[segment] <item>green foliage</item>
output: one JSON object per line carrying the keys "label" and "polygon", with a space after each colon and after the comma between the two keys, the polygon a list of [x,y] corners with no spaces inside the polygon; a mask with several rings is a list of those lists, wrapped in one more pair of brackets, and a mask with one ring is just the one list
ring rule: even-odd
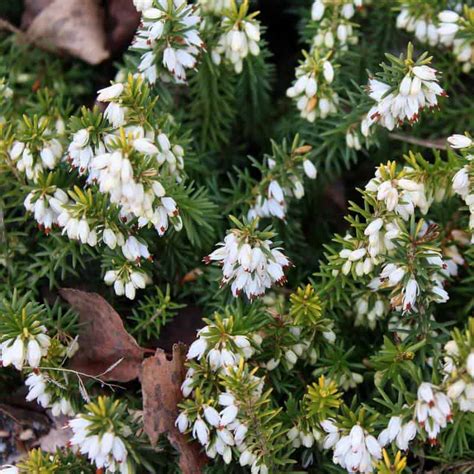
{"label": "green foliage", "polygon": [[42,474],[64,474],[72,472],[80,472],[84,474],[93,474],[95,471],[91,465],[83,458],[78,456],[70,450],[63,450],[59,449],[53,454],[42,451],[39,449],[33,449],[28,453],[28,457],[17,465],[20,473],[25,474],[29,473]]}
{"label": "green foliage", "polygon": [[246,139],[250,139],[262,146],[265,142],[264,137],[271,136],[270,118],[274,114],[272,100],[272,86],[275,80],[275,69],[271,61],[271,54],[264,39],[261,43],[261,53],[257,56],[251,56],[244,62],[243,71],[238,77],[238,81],[236,85],[236,94],[238,97],[236,104],[238,112],[238,118],[243,129],[243,135]]}
{"label": "green foliage", "polygon": [[[1,33],[0,49],[0,343],[22,331],[34,334],[40,324],[46,325],[52,343],[38,370],[23,375],[43,375],[51,402],[69,401],[76,412],[88,412],[94,435],[112,428],[127,433],[129,453],[139,472],[178,473],[176,449],[163,438],[152,448],[142,430],[141,408],[143,395],[137,382],[130,382],[109,399],[113,386],[69,369],[67,358],[77,347],[78,317],[57,298],[57,288],[84,286],[105,296],[125,318],[127,328],[141,346],[155,348],[165,326],[185,307],[196,307],[208,329],[197,336],[206,340],[204,353],[187,361],[190,394],[179,405],[190,421],[185,430],[194,438],[194,424],[209,406],[221,414],[220,394],[232,395],[238,408],[238,421],[249,429],[243,445],[232,444],[230,465],[218,453],[205,469],[208,474],[242,473],[255,468],[240,466],[240,446],[254,453],[256,466],[265,465],[270,474],[288,472],[343,473],[323,446],[327,435],[320,422],[332,419],[343,437],[357,424],[376,437],[394,416],[416,420],[417,389],[422,382],[430,382],[446,392],[459,379],[472,384],[465,362],[473,350],[472,322],[464,326],[474,307],[473,280],[474,251],[470,248],[469,208],[453,189],[454,174],[471,163],[465,153],[444,150],[447,136],[473,129],[472,78],[446,47],[428,47],[449,96],[432,115],[424,112],[418,123],[388,132],[380,127],[367,137],[361,134],[361,120],[373,103],[365,89],[370,76],[399,84],[407,65],[414,66],[413,58],[399,57],[411,40],[414,58],[427,48],[395,24],[401,2],[377,1],[366,3],[349,20],[359,42],[334,49],[327,57],[334,61],[335,77],[330,86],[339,96],[336,112],[312,123],[300,117],[294,103],[278,94],[287,89],[288,70],[301,56],[290,30],[294,27],[308,50],[320,25],[310,19],[311,0],[283,0],[268,7],[262,2],[235,2],[229,17],[255,16],[257,6],[272,10],[269,27],[261,27],[260,55],[247,54],[240,74],[223,59],[220,65],[213,55],[219,36],[233,26],[214,12],[203,12],[206,23],[201,32],[206,44],[187,85],[159,82],[151,87],[135,76],[138,60],[130,55],[118,59],[119,78],[125,78],[125,93],[110,102],[127,108],[128,118],[122,129],[112,126],[99,107],[86,108],[96,100],[96,89],[108,84],[113,75],[109,65],[94,67],[48,54]],[[131,137],[136,125],[144,126],[143,134],[155,140],[163,132],[184,152],[184,169],[174,174],[172,157],[163,158],[162,187],[174,199],[178,210],[166,210],[168,230],[158,237],[154,220],[124,213],[82,168],[73,169],[70,146],[75,133],[86,130],[95,155],[104,141],[142,165],[135,170],[151,182],[158,176],[154,153],[139,155]],[[272,289],[259,301],[233,298],[227,288],[220,288],[222,268],[204,266],[202,260],[233,226],[250,240],[275,238],[293,263],[286,287]],[[438,446],[430,446],[421,423],[406,458],[390,443],[374,468],[379,473],[466,471],[472,470],[474,417],[452,398],[452,416],[437,438]],[[67,211],[79,219],[86,215],[101,237],[106,226],[149,247],[150,257],[130,259],[120,252],[120,245],[90,246],[68,237],[66,229],[37,227],[34,213],[25,211],[25,198],[30,192],[32,204],[60,189],[68,191]],[[50,130],[64,148],[56,169],[43,171],[33,183],[19,168],[10,150],[17,139],[30,144],[38,161]],[[33,449],[19,467],[21,473],[95,472],[88,460],[65,448],[52,455]],[[364,187],[379,163],[387,163],[378,169],[377,179],[397,187],[403,179],[422,187],[427,203],[417,204],[407,220],[400,209],[389,209],[377,190]],[[277,181],[285,191],[285,215],[247,219],[258,199],[271,199],[270,183]],[[139,278],[134,303],[105,289],[103,277],[112,270]],[[367,272],[352,252],[369,249],[368,224],[382,218],[379,241],[383,243]],[[456,271],[444,276],[437,290],[449,292],[450,301],[440,306],[432,287],[442,276],[436,257],[456,264]],[[419,14],[435,14],[450,2],[409,1]],[[8,368],[0,374],[2,392],[13,392],[23,381]],[[416,312],[403,307],[408,281],[416,276]],[[403,268],[405,273],[394,286],[380,273],[390,264]],[[216,370],[209,351],[229,351],[223,370]],[[317,166],[318,177],[309,184],[304,168],[306,159]],[[396,227],[397,236],[389,250],[385,237],[388,223]],[[460,353],[451,357],[445,348],[451,337]],[[231,428],[209,425],[211,441],[216,443],[217,431]],[[360,138],[360,147],[349,146],[348,133]],[[285,36],[285,51],[279,51],[275,36]],[[448,356],[457,368],[447,375]],[[79,340],[79,350],[87,351],[87,341]],[[302,17],[295,22],[289,11]]]}
{"label": "green foliage", "polygon": [[232,127],[236,114],[235,107],[237,99],[236,94],[236,77],[227,67],[214,65],[211,54],[207,52],[203,55],[200,68],[190,79],[190,112],[187,117],[194,132],[195,139],[198,149],[216,151],[228,144],[231,139]]}
{"label": "green foliage", "polygon": [[322,376],[318,378],[318,382],[308,386],[304,399],[305,412],[307,417],[312,419],[313,424],[333,417],[335,412],[340,406],[342,402],[340,399],[342,397],[342,393],[338,391],[337,384],[333,381],[327,380]]}
{"label": "green foliage", "polygon": [[155,292],[144,296],[137,308],[133,308],[133,313],[128,320],[130,327],[130,332],[136,337],[139,344],[143,344],[151,340],[158,339],[162,328],[175,317],[178,311],[186,306],[186,305],[173,302],[171,299],[170,287],[168,284],[164,293],[159,287],[155,287]]}

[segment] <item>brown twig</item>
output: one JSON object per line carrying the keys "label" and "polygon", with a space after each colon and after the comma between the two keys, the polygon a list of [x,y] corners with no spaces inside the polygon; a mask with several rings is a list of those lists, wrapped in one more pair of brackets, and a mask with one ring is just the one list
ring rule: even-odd
{"label": "brown twig", "polygon": [[[456,462],[450,464],[446,464],[432,470],[426,472],[426,474],[440,474],[444,473],[461,471],[466,472],[472,472],[471,468],[474,469],[474,461],[470,460],[464,460]],[[464,471],[467,467],[468,471]]]}
{"label": "brown twig", "polygon": [[5,30],[18,35],[22,37],[23,38],[24,37],[24,33],[18,28],[9,22],[1,18],[0,19],[0,30]]}
{"label": "brown twig", "polygon": [[434,148],[436,149],[447,150],[446,139],[442,139],[430,140],[417,138],[402,134],[396,133],[389,133],[389,137],[399,141],[401,141],[412,144],[417,145],[428,148]]}

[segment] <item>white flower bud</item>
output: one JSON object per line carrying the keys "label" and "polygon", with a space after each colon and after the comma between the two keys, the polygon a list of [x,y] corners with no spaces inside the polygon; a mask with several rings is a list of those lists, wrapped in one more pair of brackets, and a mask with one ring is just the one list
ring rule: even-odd
{"label": "white flower bud", "polygon": [[451,147],[454,148],[458,149],[467,148],[471,146],[472,144],[472,140],[468,137],[467,136],[458,134],[454,134],[447,139]]}
{"label": "white flower bud", "polygon": [[471,352],[467,358],[466,367],[466,369],[469,375],[473,378],[474,378],[474,352]]}
{"label": "white flower bud", "polygon": [[122,94],[124,87],[125,86],[121,83],[117,83],[107,87],[99,90],[97,100],[102,102],[105,101],[109,101],[120,96]]}
{"label": "white flower bud", "polygon": [[206,419],[209,424],[215,427],[219,426],[221,420],[219,414],[216,409],[210,406],[206,406],[204,409],[204,415]]}
{"label": "white flower bud", "polygon": [[324,77],[328,84],[332,83],[332,82],[334,78],[334,70],[332,64],[328,61],[324,61],[323,64],[323,73]]}
{"label": "white flower bud", "polygon": [[305,159],[303,163],[303,166],[305,174],[311,179],[315,179],[317,175],[317,170],[313,163],[309,160]]}
{"label": "white flower bud", "polygon": [[458,21],[459,17],[458,13],[448,10],[444,10],[438,14],[438,18],[440,22],[447,23],[454,23]]}
{"label": "white flower bud", "polygon": [[34,368],[38,367],[41,359],[42,353],[40,346],[36,339],[31,339],[28,341],[27,350],[27,355],[28,363],[30,367]]}

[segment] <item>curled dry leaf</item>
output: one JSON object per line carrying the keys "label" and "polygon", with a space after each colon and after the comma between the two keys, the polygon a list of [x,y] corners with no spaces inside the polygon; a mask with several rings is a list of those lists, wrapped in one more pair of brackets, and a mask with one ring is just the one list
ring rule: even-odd
{"label": "curled dry leaf", "polygon": [[23,22],[24,24],[30,22],[26,35],[27,39],[45,49],[62,52],[79,58],[91,64],[98,64],[109,57],[109,53],[105,47],[106,39],[104,28],[103,13],[100,0],[54,0],[50,2],[42,2],[43,9],[31,20],[31,12],[25,11],[26,17]]}
{"label": "curled dry leaf", "polygon": [[41,12],[43,10],[52,3],[55,1],[53,0],[24,0],[24,8],[21,20],[21,27],[23,30],[27,30],[33,21],[35,17],[39,15]]}
{"label": "curled dry leaf", "polygon": [[79,351],[71,360],[71,368],[89,375],[98,376],[105,381],[128,382],[138,377],[144,353],[135,340],[125,329],[121,317],[103,297],[95,293],[90,293],[73,289],[60,289],[60,294],[79,314],[79,320],[81,324],[79,339]]}
{"label": "curled dry leaf", "polygon": [[150,439],[152,444],[156,444],[161,434],[166,434],[170,442],[180,454],[179,465],[183,474],[201,474],[205,459],[196,443],[190,441],[175,427],[175,421],[178,415],[178,403],[183,399],[180,387],[185,375],[185,369],[184,365],[186,348],[183,344],[175,344],[173,348],[172,359],[168,360],[163,350],[157,349],[156,354],[143,362],[141,376],[143,403],[144,428]]}

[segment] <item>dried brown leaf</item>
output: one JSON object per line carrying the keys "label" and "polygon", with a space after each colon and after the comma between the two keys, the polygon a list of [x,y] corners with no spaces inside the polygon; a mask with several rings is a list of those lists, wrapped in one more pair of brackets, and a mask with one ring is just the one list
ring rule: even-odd
{"label": "dried brown leaf", "polygon": [[149,437],[152,444],[155,445],[161,435],[166,434],[170,442],[180,454],[179,465],[183,474],[201,474],[205,459],[196,443],[192,442],[179,432],[175,425],[175,421],[178,415],[178,403],[183,399],[180,387],[185,375],[185,369],[184,365],[186,350],[186,345],[176,343],[173,347],[172,359],[168,360],[165,353],[162,349],[157,349],[156,354],[143,362],[141,376],[143,404],[144,428]]}
{"label": "dried brown leaf", "polygon": [[50,453],[54,453],[59,448],[63,448],[67,445],[73,434],[71,429],[68,424],[69,418],[63,415],[59,417],[54,418],[54,424],[46,435],[42,436],[39,440],[39,446],[42,450]]}
{"label": "dried brown leaf", "polygon": [[389,137],[394,139],[400,141],[419,146],[428,148],[446,150],[448,147],[447,138],[431,139],[424,139],[403,134],[399,133],[390,133]]}
{"label": "dried brown leaf", "polygon": [[24,0],[24,8],[21,20],[21,27],[23,30],[27,30],[33,21],[35,17],[39,15],[43,10],[51,4],[55,0]]}
{"label": "dried brown leaf", "polygon": [[79,58],[91,64],[98,64],[109,57],[109,53],[105,47],[106,37],[104,29],[103,13],[100,0],[54,0],[50,3],[45,2],[43,7],[31,21],[31,12],[25,11],[26,18],[23,23],[31,22],[26,33],[28,40],[45,49],[62,52]]}
{"label": "dried brown leaf", "polygon": [[135,340],[125,329],[121,317],[103,297],[95,293],[90,293],[74,289],[59,289],[60,294],[79,314],[81,329],[79,337],[79,351],[71,360],[71,368],[89,375],[98,376],[105,381],[111,381],[128,382],[138,377],[144,353]]}

